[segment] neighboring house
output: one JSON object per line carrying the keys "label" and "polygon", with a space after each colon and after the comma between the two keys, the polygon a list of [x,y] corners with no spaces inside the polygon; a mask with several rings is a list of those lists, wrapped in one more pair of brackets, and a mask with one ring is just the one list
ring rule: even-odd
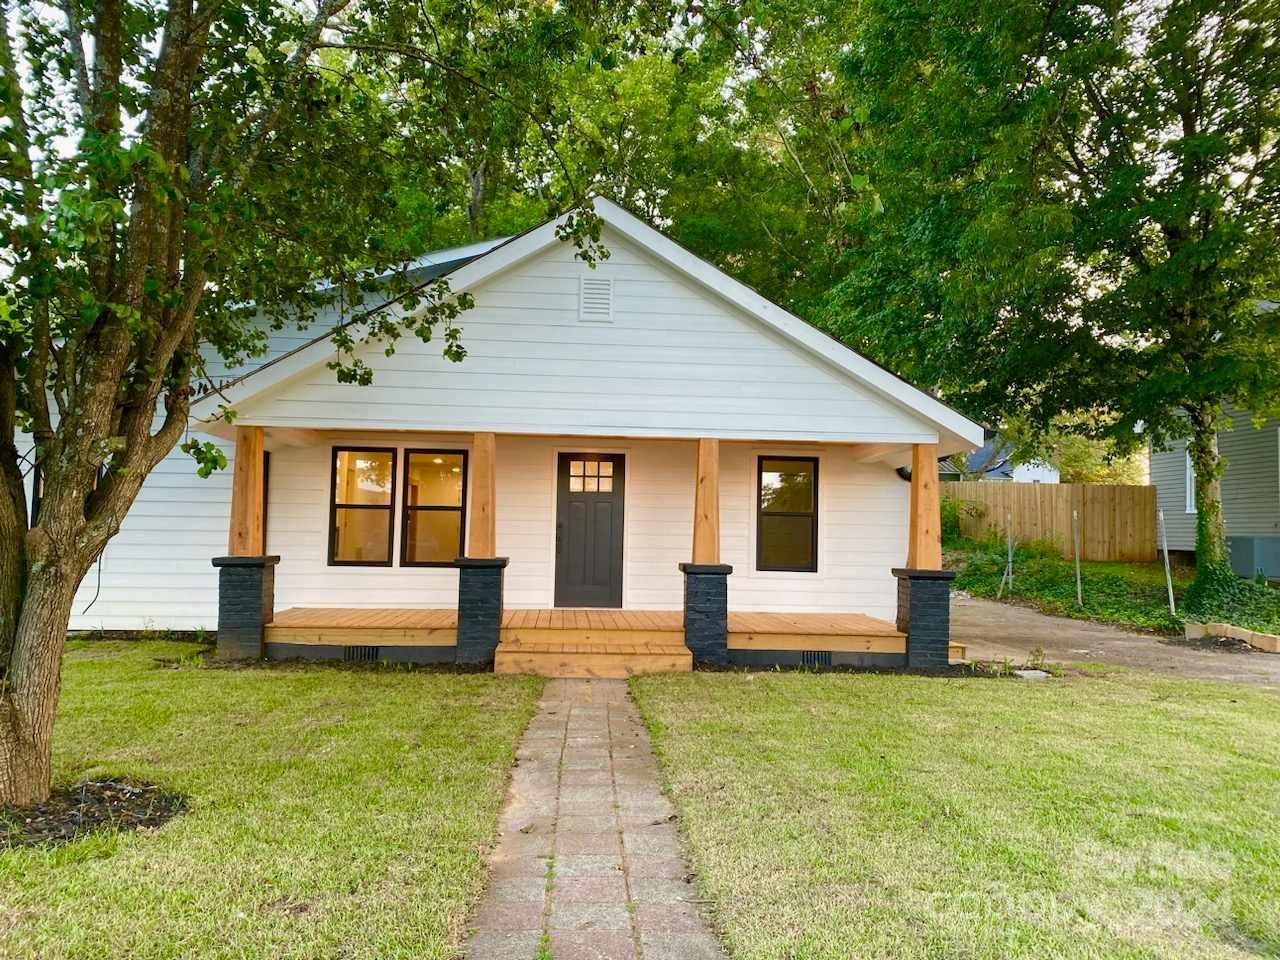
{"label": "neighboring house", "polygon": [[[988,431],[988,438],[982,447],[962,457],[949,457],[940,464],[941,479],[951,481],[967,479],[973,480],[1027,483],[1059,483],[1060,476],[1058,468],[1044,461],[1032,461],[1025,463],[1015,463],[1012,458],[1014,446]],[[964,460],[964,471],[959,470],[955,461],[959,458]]]}
{"label": "neighboring house", "polygon": [[[499,640],[498,668],[618,675],[648,669],[687,669],[691,654],[714,662],[932,664],[947,658],[946,578],[899,571],[938,569],[937,457],[968,451],[983,439],[979,426],[741,285],[611,202],[595,201],[610,257],[589,268],[556,236],[557,220],[506,241],[438,254],[426,268],[475,298],[460,322],[467,358],[451,364],[437,344],[404,337],[391,357],[376,343],[361,349],[375,376],[371,386],[339,384],[326,364],[335,353],[329,336],[277,335],[267,358],[194,403],[191,428],[220,442],[234,467],[201,481],[188,458],[176,452],[148,479],[131,513],[76,597],[73,629],[218,628],[220,649],[230,654],[408,660],[492,660]],[[223,403],[235,405],[235,427],[214,419]]]}
{"label": "neighboring house", "polygon": [[[1269,420],[1260,428],[1254,426],[1248,413],[1232,412],[1233,428],[1218,433],[1219,450],[1228,462],[1222,481],[1223,514],[1234,569],[1242,576],[1253,576],[1261,569],[1268,578],[1280,578],[1280,420]],[[1194,493],[1194,475],[1184,440],[1163,451],[1152,451],[1150,459],[1151,481],[1157,488],[1157,505],[1163,512],[1170,550],[1194,551],[1196,538],[1196,509]]]}

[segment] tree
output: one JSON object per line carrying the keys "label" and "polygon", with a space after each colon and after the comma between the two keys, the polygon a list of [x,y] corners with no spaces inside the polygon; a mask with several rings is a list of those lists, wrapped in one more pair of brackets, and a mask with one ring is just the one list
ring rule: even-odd
{"label": "tree", "polygon": [[1274,0],[1175,0],[1158,6],[1131,0],[986,3],[969,0],[873,0],[859,9],[863,19],[842,72],[853,112],[868,117],[853,151],[884,205],[857,204],[849,213],[848,275],[831,297],[826,318],[832,329],[975,414],[1006,409],[1045,431],[1065,413],[1090,437],[1109,440],[1120,455],[1149,439],[1157,448],[1186,435],[1196,474],[1198,590],[1229,579],[1219,484],[1223,466],[1215,438],[1227,404],[1261,414],[1280,405],[1280,314],[1257,309],[1280,280],[1280,141],[1280,5]]}
{"label": "tree", "polygon": [[[9,1],[0,8],[0,225],[7,240],[0,269],[0,653],[0,802],[25,804],[48,796],[52,729],[65,631],[73,595],[90,564],[117,530],[145,478],[185,432],[191,394],[206,355],[234,361],[263,348],[264,331],[250,320],[256,309],[275,324],[309,324],[319,308],[340,298],[361,318],[363,337],[393,343],[406,332],[427,340],[443,325],[446,356],[462,356],[455,319],[467,303],[442,284],[404,294],[401,313],[358,314],[372,271],[394,270],[416,254],[414,217],[423,204],[405,185],[431,181],[423,173],[457,155],[435,111],[455,104],[459,89],[479,90],[548,130],[562,120],[543,91],[522,97],[483,78],[513,65],[556,61],[611,41],[594,24],[612,22],[590,3],[591,23],[577,18],[574,5],[510,4],[488,16],[485,47],[436,46],[437,21],[454,17],[456,39],[487,7],[469,3],[399,4],[377,0],[319,0],[313,5],[181,0],[62,0],[60,5]],[[337,377],[364,382],[370,374],[350,353],[360,333],[342,329]],[[218,465],[217,448],[188,444],[206,470]],[[26,482],[39,490],[39,516],[32,518]]]}

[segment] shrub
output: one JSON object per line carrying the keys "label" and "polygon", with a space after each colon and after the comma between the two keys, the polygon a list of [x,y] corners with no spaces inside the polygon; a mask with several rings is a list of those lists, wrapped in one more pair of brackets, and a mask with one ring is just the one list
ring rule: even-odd
{"label": "shrub", "polygon": [[963,536],[961,529],[962,520],[968,518],[981,518],[985,513],[985,506],[979,502],[958,499],[944,495],[941,499],[941,535],[943,543],[949,544],[961,540]]}

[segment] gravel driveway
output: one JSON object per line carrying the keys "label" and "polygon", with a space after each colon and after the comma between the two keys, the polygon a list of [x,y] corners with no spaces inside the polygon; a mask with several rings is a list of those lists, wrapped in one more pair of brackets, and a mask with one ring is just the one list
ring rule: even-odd
{"label": "gravel driveway", "polygon": [[1032,650],[1039,647],[1050,662],[1097,662],[1186,677],[1247,682],[1280,689],[1280,656],[1240,647],[1214,648],[1206,642],[1193,642],[1127,631],[1102,624],[1045,615],[1029,608],[968,597],[953,597],[951,607],[953,640],[966,644],[969,660],[1008,660],[1023,664]]}

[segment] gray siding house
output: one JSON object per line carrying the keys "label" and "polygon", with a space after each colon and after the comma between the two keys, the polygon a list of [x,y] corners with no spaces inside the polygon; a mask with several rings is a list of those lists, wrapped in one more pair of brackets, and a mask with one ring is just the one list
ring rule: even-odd
{"label": "gray siding house", "polygon": [[[1233,412],[1233,427],[1219,432],[1219,449],[1228,462],[1222,485],[1224,518],[1235,571],[1242,576],[1251,576],[1261,569],[1269,578],[1280,578],[1280,420],[1269,420],[1260,428],[1255,427],[1247,413]],[[1193,477],[1185,442],[1179,441],[1166,451],[1152,451],[1150,461],[1151,483],[1157,487],[1157,502],[1164,514],[1170,550],[1194,550],[1196,517]]]}

